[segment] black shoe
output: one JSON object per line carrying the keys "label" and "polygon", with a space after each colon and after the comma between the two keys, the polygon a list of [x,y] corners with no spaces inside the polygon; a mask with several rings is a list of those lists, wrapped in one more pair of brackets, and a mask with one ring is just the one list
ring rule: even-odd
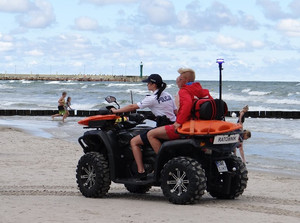
{"label": "black shoe", "polygon": [[147,178],[147,173],[146,172],[140,173],[139,172],[137,173],[133,176],[134,179],[139,180],[146,180]]}

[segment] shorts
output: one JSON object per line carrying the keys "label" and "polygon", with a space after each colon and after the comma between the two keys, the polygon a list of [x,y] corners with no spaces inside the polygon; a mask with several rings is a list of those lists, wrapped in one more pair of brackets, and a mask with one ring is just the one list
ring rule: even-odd
{"label": "shorts", "polygon": [[180,134],[177,133],[175,129],[175,126],[173,125],[167,125],[165,126],[166,134],[167,134],[169,139],[172,140],[178,139],[180,138]]}
{"label": "shorts", "polygon": [[149,139],[148,141],[147,135],[148,131],[144,131],[146,132],[140,134],[141,139],[144,145],[149,146],[150,144]]}
{"label": "shorts", "polygon": [[64,115],[66,112],[65,108],[63,107],[65,106],[58,106],[58,110],[60,115]]}

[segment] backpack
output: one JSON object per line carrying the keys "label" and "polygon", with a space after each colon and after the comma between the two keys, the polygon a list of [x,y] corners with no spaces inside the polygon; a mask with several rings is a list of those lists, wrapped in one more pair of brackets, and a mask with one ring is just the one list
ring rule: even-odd
{"label": "backpack", "polygon": [[194,99],[191,114],[193,119],[210,120],[214,120],[214,119],[218,120],[222,120],[227,112],[228,112],[227,108],[227,104],[222,100],[210,98],[202,98],[198,99]]}
{"label": "backpack", "polygon": [[216,105],[214,100],[210,98],[202,98],[198,99],[195,99],[193,102],[192,111],[191,109],[192,118],[195,119],[207,120],[211,120],[215,119],[216,115]]}

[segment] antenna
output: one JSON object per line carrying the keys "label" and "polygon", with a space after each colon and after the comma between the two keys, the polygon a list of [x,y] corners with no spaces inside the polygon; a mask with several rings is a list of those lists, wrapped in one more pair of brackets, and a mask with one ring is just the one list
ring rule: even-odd
{"label": "antenna", "polygon": [[223,113],[224,109],[223,105],[225,104],[223,103],[222,102],[222,69],[223,71],[222,64],[224,63],[224,59],[220,59],[222,58],[218,59],[217,58],[216,63],[220,64],[219,65],[219,103],[218,101],[219,106],[217,107],[219,107],[219,111],[217,112],[219,117],[221,120],[225,120],[224,114]]}

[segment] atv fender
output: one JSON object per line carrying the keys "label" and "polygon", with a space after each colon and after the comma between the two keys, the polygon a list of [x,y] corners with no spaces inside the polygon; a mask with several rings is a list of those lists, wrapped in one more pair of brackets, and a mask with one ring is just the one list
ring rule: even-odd
{"label": "atv fender", "polygon": [[78,141],[79,143],[82,147],[85,153],[90,152],[97,152],[104,155],[108,157],[109,164],[110,168],[110,176],[112,180],[115,179],[115,161],[114,157],[113,148],[116,148],[116,140],[113,140],[114,133],[111,131],[106,132],[99,130],[92,130],[84,133],[84,135],[79,138]]}
{"label": "atv fender", "polygon": [[158,180],[160,176],[160,173],[163,167],[168,161],[174,157],[180,156],[184,156],[188,157],[195,158],[195,154],[200,147],[195,139],[179,139],[177,140],[173,140],[164,142],[161,147],[157,155],[157,157],[155,165],[156,180]]}

